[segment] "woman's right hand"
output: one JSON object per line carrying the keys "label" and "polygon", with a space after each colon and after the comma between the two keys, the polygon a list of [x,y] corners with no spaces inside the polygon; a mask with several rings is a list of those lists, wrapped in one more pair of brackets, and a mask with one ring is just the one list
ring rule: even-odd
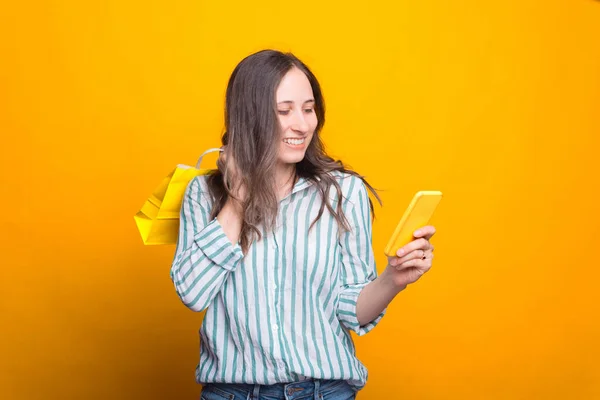
{"label": "woman's right hand", "polygon": [[246,198],[246,190],[239,176],[237,166],[232,156],[226,153],[228,149],[224,148],[217,161],[217,166],[223,175],[224,181],[230,192],[223,207],[217,216],[218,221],[221,224],[226,235],[233,245],[239,243],[243,217],[243,203]]}
{"label": "woman's right hand", "polygon": [[216,164],[223,175],[225,184],[231,195],[229,196],[227,201],[234,203],[238,207],[240,207],[246,199],[246,188],[239,175],[237,165],[232,154],[228,154],[228,150],[225,146],[223,151],[222,151]]}

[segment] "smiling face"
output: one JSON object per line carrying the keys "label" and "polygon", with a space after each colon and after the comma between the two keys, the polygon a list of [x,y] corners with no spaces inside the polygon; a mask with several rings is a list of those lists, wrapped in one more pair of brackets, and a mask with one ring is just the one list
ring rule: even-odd
{"label": "smiling face", "polygon": [[304,158],[306,150],[313,137],[318,121],[315,111],[315,102],[312,87],[306,75],[300,70],[294,67],[283,77],[276,91],[277,113],[281,131],[280,142],[278,150],[278,164],[285,166],[298,163]]}

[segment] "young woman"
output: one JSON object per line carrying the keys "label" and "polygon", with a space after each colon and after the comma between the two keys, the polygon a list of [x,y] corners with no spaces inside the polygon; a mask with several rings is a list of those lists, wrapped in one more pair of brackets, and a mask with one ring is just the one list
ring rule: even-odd
{"label": "young woman", "polygon": [[224,150],[218,162],[218,170],[192,180],[186,190],[181,211],[179,239],[170,276],[183,303],[194,311],[206,311],[200,334],[200,361],[196,369],[196,381],[203,385],[202,399],[316,399],[333,400],[352,399],[367,381],[367,370],[357,358],[350,331],[363,335],[373,329],[382,318],[390,301],[402,290],[430,269],[434,249],[429,240],[436,231],[432,226],[421,227],[415,234],[415,239],[392,257],[384,271],[378,277],[371,242],[373,206],[368,196],[367,187],[379,199],[369,184],[359,175],[326,155],[320,135],[325,119],[324,103],[319,83],[308,67],[292,54],[266,50],[246,57],[237,65],[229,81],[226,93],[225,131],[222,140]]}

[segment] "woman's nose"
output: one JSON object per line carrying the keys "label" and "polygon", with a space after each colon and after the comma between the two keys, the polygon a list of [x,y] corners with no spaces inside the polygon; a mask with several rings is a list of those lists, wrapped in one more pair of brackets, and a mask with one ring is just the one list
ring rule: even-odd
{"label": "woman's nose", "polygon": [[292,129],[298,131],[305,133],[308,129],[308,124],[302,111],[298,112],[294,113],[294,119],[292,122]]}

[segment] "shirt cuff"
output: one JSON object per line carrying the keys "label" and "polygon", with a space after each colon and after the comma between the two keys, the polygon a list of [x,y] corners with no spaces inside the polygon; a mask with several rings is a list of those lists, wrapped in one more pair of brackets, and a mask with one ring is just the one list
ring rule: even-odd
{"label": "shirt cuff", "polygon": [[359,325],[356,313],[356,304],[361,291],[369,283],[360,284],[344,287],[338,297],[338,317],[344,326],[353,331],[359,336],[366,334],[374,328],[384,316],[387,310],[387,307],[372,321],[362,326]]}
{"label": "shirt cuff", "polygon": [[243,253],[240,245],[236,243],[234,246],[231,242],[224,231],[222,226],[216,218],[198,233],[194,239],[205,255],[208,258],[214,263],[229,271],[234,271],[238,263],[243,257]]}

